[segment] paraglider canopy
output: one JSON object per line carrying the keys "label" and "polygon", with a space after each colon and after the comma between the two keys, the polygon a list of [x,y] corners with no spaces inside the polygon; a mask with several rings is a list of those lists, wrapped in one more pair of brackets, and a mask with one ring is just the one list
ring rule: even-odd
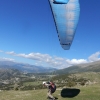
{"label": "paraglider canopy", "polygon": [[54,2],[52,3],[60,4],[64,4],[68,3],[69,0],[53,0]]}
{"label": "paraglider canopy", "polygon": [[49,0],[50,5],[51,9],[55,24],[57,30],[58,36],[60,43],[61,47],[65,50],[69,50],[71,45],[74,38],[75,33],[77,26],[79,18],[80,12],[79,0]]}

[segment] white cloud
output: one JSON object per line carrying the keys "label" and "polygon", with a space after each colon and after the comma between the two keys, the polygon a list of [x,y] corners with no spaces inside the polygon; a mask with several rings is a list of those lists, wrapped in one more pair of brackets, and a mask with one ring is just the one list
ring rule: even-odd
{"label": "white cloud", "polygon": [[70,63],[74,65],[75,64],[87,63],[87,60],[83,59],[74,59],[70,60]]}
{"label": "white cloud", "polygon": [[100,60],[99,55],[100,57],[100,52],[97,52],[93,54],[88,58],[90,62],[96,61]]}
{"label": "white cloud", "polygon": [[3,57],[4,58],[0,58],[0,61],[15,61],[15,60],[11,58],[7,58]]}
{"label": "white cloud", "polygon": [[[55,56],[51,56],[48,54],[34,53],[25,54],[23,53],[18,54],[13,51],[9,52],[4,52],[7,54],[11,55],[25,58],[30,59],[34,61],[35,61],[36,66],[37,65],[44,66],[52,67],[61,68],[65,68],[73,65],[85,63],[89,63],[88,62],[100,60],[99,56],[100,54],[100,52],[95,52],[97,53],[93,54],[89,57],[87,58],[89,59],[69,59]],[[12,60],[14,59],[10,59],[8,60]]]}
{"label": "white cloud", "polygon": [[15,51],[13,51],[9,52],[4,52],[7,54],[14,55],[17,54],[13,52]]}
{"label": "white cloud", "polygon": [[0,52],[3,52],[1,49]]}
{"label": "white cloud", "polygon": [[17,54],[13,51],[10,52],[6,52],[6,54],[11,54],[9,55],[17,56],[29,59],[34,60],[36,61],[36,65],[42,65],[42,67],[45,62],[45,66],[46,65],[50,67],[63,68],[64,68],[68,67],[72,65],[84,63],[87,63],[87,60],[83,59],[70,59],[72,60],[60,57],[53,57],[48,54],[35,53],[23,54],[25,53],[19,54]]}

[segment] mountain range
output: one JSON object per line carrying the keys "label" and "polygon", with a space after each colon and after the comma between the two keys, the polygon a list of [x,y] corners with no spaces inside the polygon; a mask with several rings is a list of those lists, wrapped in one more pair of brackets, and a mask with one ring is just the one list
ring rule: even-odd
{"label": "mountain range", "polygon": [[49,72],[57,70],[56,68],[48,68],[40,66],[32,65],[23,63],[19,63],[11,61],[0,61],[0,69],[16,69],[23,72],[32,73],[42,73]]}
{"label": "mountain range", "polygon": [[90,72],[88,71],[95,72],[100,72],[100,61],[97,61],[89,63],[75,65],[70,67],[58,70],[55,68],[48,68],[41,66],[32,65],[23,63],[19,63],[10,61],[0,61],[0,70],[3,69],[16,69],[23,72],[32,73],[46,73],[53,72],[57,74],[62,74],[71,73],[86,72]]}
{"label": "mountain range", "polygon": [[60,74],[73,73],[87,72],[100,72],[100,60],[98,61],[88,63],[75,65],[67,68],[62,69],[55,71],[56,74]]}

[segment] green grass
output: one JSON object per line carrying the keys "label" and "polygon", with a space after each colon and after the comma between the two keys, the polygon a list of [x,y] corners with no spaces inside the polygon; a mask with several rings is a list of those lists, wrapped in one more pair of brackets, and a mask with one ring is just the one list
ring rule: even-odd
{"label": "green grass", "polygon": [[42,84],[42,81],[36,81],[34,82],[24,82],[23,85],[35,85],[36,86]]}
{"label": "green grass", "polygon": [[[43,90],[38,90],[24,91],[13,91],[15,90],[9,91],[1,91],[0,94],[0,100],[48,100],[46,98],[47,90],[45,89],[41,89]],[[79,95],[73,98],[63,98],[60,96],[60,92],[62,91],[58,90],[54,93],[54,97],[55,96],[59,98],[58,100],[100,100],[100,84],[96,85],[92,85],[85,87],[78,87],[81,91]]]}
{"label": "green grass", "polygon": [[99,78],[100,80],[100,72],[82,72],[84,73],[80,73],[74,74],[78,77],[84,77],[91,80],[91,81],[95,81],[100,82]]}

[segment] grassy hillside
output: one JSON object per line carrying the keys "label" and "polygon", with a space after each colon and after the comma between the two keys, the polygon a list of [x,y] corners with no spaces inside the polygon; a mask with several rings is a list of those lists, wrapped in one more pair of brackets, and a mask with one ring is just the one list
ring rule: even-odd
{"label": "grassy hillside", "polygon": [[76,77],[83,77],[88,79],[92,81],[95,81],[100,82],[100,72],[84,72],[82,73],[77,73],[76,74],[75,73]]}
{"label": "grassy hillside", "polygon": [[[85,78],[90,80],[91,81],[97,81],[99,82],[95,84],[91,84],[86,86],[77,85],[73,88],[79,88],[81,91],[79,95],[73,98],[62,98],[60,95],[61,89],[60,91],[61,87],[57,87],[57,91],[54,93],[54,97],[55,96],[59,98],[58,100],[100,100],[100,79],[99,81],[100,77],[100,72],[85,72],[83,73],[69,74],[61,75],[58,77],[57,77],[53,79],[57,80],[57,78],[63,80],[64,80],[70,76],[73,76],[77,78]],[[33,90],[20,90],[14,91],[16,90],[11,90],[5,91],[5,90],[0,91],[0,100],[48,100],[46,99],[47,89],[35,89],[37,90],[31,89]],[[42,81],[38,81],[34,82],[24,82],[23,85],[33,85],[42,84]]]}
{"label": "grassy hillside", "polygon": [[[42,90],[38,90],[24,91],[12,91],[14,90],[10,91],[1,91],[0,94],[0,100],[47,100],[46,97],[47,90],[45,89],[40,89]],[[59,95],[61,91],[62,90],[58,90],[54,93],[54,97],[55,96],[59,98],[58,100],[100,100],[100,84],[96,84],[98,85],[92,85],[85,87],[78,87],[81,91],[79,95],[73,98],[63,98]]]}
{"label": "grassy hillside", "polygon": [[100,83],[100,72],[84,72],[80,73],[68,74],[58,75],[52,78],[54,80],[67,80],[69,77],[69,79],[73,78],[78,79],[82,79],[83,78],[91,81],[92,83],[94,81]]}

